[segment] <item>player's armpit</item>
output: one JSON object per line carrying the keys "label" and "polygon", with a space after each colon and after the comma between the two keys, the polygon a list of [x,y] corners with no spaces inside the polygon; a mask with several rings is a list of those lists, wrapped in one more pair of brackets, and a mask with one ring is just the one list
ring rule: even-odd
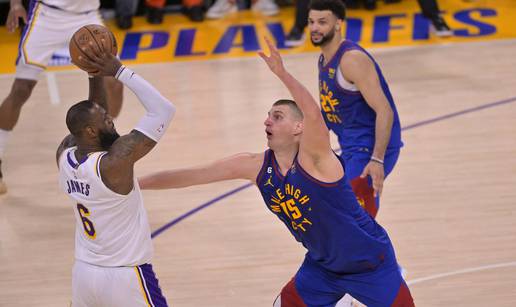
{"label": "player's armpit", "polygon": [[74,137],[72,137],[74,136],[70,134],[66,136],[58,147],[57,151],[56,152],[56,161],[59,166],[59,158],[64,150],[71,147],[76,146],[76,142]]}

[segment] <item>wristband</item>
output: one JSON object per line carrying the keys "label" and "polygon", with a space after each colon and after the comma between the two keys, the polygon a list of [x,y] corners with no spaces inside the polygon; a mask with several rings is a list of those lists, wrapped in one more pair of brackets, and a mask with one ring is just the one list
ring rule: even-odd
{"label": "wristband", "polygon": [[373,156],[371,156],[370,161],[373,161],[379,163],[383,165],[384,164],[384,160],[377,158]]}

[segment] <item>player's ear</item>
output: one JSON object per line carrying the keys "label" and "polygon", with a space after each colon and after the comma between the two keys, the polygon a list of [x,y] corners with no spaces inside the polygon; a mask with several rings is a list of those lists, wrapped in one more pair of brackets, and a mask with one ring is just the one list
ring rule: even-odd
{"label": "player's ear", "polygon": [[294,134],[297,135],[301,134],[303,132],[304,128],[303,122],[301,121],[297,121],[299,122],[296,122],[294,129]]}
{"label": "player's ear", "polygon": [[88,138],[93,138],[97,136],[96,129],[94,127],[90,126],[86,126],[84,130],[84,135]]}

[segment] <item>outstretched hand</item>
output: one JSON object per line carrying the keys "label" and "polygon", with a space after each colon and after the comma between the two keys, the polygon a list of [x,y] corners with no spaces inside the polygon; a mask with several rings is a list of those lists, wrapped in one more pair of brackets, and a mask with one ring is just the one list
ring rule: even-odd
{"label": "outstretched hand", "polygon": [[280,53],[267,37],[264,37],[265,40],[269,49],[270,56],[265,55],[264,51],[259,51],[258,53],[260,57],[264,60],[272,72],[278,76],[284,72],[285,72],[285,70]]}
{"label": "outstretched hand", "polygon": [[118,58],[108,52],[104,50],[99,50],[91,41],[88,47],[84,47],[83,50],[88,56],[87,57],[79,56],[79,60],[91,67],[97,68],[97,72],[89,74],[96,76],[115,76],[117,72],[122,65]]}

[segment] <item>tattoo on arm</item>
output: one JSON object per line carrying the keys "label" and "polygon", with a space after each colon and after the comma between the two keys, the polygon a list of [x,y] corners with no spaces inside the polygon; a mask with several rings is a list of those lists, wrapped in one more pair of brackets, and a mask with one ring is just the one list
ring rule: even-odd
{"label": "tattoo on arm", "polygon": [[64,150],[71,147],[76,146],[76,142],[74,137],[72,136],[74,135],[68,134],[63,140],[59,146],[56,153],[56,162],[58,163],[60,155],[61,155]]}
{"label": "tattoo on arm", "polygon": [[156,144],[156,142],[137,130],[132,130],[130,133],[119,138],[113,145],[109,151],[109,155],[116,159],[120,161],[125,161],[131,164],[133,164],[152,150],[152,149]]}
{"label": "tattoo on arm", "polygon": [[116,140],[109,150],[108,154],[101,160],[100,169],[101,167],[102,179],[107,187],[116,192],[125,195],[130,192],[133,187],[134,163],[148,153],[156,145],[155,141],[149,138],[142,133],[136,130],[132,130],[129,134],[123,136]]}

